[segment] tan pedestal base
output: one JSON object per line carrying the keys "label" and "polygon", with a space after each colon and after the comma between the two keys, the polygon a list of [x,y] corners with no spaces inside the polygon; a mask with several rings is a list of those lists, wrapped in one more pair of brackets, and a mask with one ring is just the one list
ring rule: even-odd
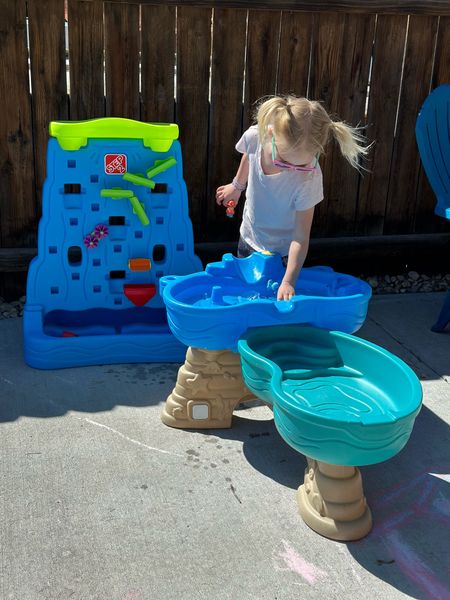
{"label": "tan pedestal base", "polygon": [[304,484],[298,488],[298,502],[300,514],[309,527],[325,537],[340,541],[348,541],[361,539],[368,534],[372,527],[372,518],[363,493],[361,475],[358,468],[332,465],[317,461],[308,458],[308,466],[305,471]]}
{"label": "tan pedestal base", "polygon": [[254,397],[245,385],[242,378],[239,354],[228,351],[211,351],[192,348],[188,348],[184,365],[179,370],[175,387],[167,399],[161,417],[162,421],[168,426],[185,429],[200,429],[227,428],[231,427],[233,410],[240,402]]}

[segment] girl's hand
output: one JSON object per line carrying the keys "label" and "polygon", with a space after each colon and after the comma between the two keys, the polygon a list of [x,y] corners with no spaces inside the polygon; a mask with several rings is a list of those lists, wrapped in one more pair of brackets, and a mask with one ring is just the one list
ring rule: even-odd
{"label": "girl's hand", "polygon": [[241,192],[235,189],[235,187],[231,184],[226,184],[228,185],[221,186],[217,189],[216,194],[216,202],[218,205],[222,205],[226,206],[229,201],[232,200],[237,204],[240,198]]}
{"label": "girl's hand", "polygon": [[289,283],[283,281],[279,287],[277,293],[277,299],[278,301],[283,300],[291,300],[295,295],[295,290],[293,286]]}

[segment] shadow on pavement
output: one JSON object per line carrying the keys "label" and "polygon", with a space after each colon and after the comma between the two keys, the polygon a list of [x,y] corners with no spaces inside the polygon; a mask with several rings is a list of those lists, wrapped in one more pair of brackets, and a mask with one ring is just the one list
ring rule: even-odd
{"label": "shadow on pavement", "polygon": [[[373,514],[374,526],[370,534],[361,541],[346,544],[350,553],[358,563],[373,575],[413,598],[443,600],[450,598],[450,574],[448,558],[450,553],[450,426],[424,406],[416,420],[412,435],[405,448],[391,460],[375,465],[361,468],[365,494]],[[205,435],[213,435],[222,439],[242,441],[244,455],[253,468],[280,484],[292,489],[292,510],[296,511],[295,489],[303,482],[303,471],[306,465],[304,457],[289,447],[278,434],[273,419],[256,420],[235,415],[232,428],[228,430],[202,430]],[[237,412],[245,415],[245,409]]]}

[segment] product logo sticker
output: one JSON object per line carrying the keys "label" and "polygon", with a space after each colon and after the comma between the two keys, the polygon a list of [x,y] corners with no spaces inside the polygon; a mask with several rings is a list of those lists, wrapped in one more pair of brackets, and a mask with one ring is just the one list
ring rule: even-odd
{"label": "product logo sticker", "polygon": [[120,175],[124,174],[127,170],[127,156],[124,154],[106,154],[104,158],[105,173],[111,175]]}

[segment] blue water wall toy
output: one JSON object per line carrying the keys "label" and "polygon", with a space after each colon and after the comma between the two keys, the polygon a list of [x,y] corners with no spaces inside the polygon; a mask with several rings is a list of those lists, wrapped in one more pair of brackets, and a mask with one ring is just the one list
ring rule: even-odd
{"label": "blue water wall toy", "polygon": [[194,255],[192,227],[188,213],[187,193],[182,172],[182,159],[177,126],[172,124],[152,124],[117,118],[108,118],[89,121],[51,124],[47,155],[47,177],[44,185],[42,213],[38,235],[38,254],[30,264],[27,285],[27,299],[24,311],[24,337],[25,359],[30,366],[44,369],[127,362],[178,362],[183,360],[186,348],[172,334],[167,324],[166,312],[159,291],[159,278],[168,275],[185,275],[202,269],[201,261]]}

